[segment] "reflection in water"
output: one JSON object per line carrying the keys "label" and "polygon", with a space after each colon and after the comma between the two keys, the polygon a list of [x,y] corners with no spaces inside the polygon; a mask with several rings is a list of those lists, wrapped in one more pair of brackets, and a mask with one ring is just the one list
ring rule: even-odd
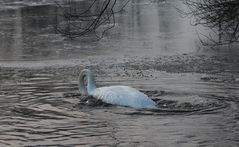
{"label": "reflection in water", "polygon": [[[187,21],[182,19],[173,6],[174,5],[179,5],[180,7],[180,2],[173,2],[175,3],[166,2],[144,3],[147,1],[134,1],[131,12],[127,17],[129,18],[127,19],[122,18],[123,23],[128,25],[123,27],[127,28],[127,26],[132,26],[132,29],[130,28],[122,33],[128,33],[121,37],[133,39],[129,43],[124,46],[126,49],[128,45],[132,49],[136,45],[141,50],[143,54],[147,53],[156,54],[160,54],[171,53],[171,54],[195,51],[196,47],[194,40],[196,39],[194,32],[190,26]],[[124,42],[120,42],[125,45],[125,39]]]}
{"label": "reflection in water", "polygon": [[[49,13],[53,10],[51,6],[44,8],[40,6],[35,6],[34,8],[28,7],[16,8],[18,9],[2,10],[6,12],[1,16],[2,24],[2,28],[1,32],[7,36],[1,40],[3,46],[0,51],[2,52],[1,57],[2,59],[11,60],[22,60],[29,58],[28,56],[36,57],[37,56],[46,56],[51,51],[46,49],[47,46],[49,50],[50,41],[45,38],[43,34],[47,32],[50,33],[47,29],[52,22],[52,18],[47,15],[54,16]],[[9,14],[10,10],[13,14]],[[41,15],[39,18],[39,13]],[[4,53],[7,52],[7,55]]]}
{"label": "reflection in water", "polygon": [[16,10],[16,16],[15,27],[14,31],[15,30],[13,37],[13,46],[11,47],[14,51],[13,50],[13,54],[16,54],[13,56],[17,57],[16,60],[18,60],[18,59],[17,55],[22,54],[21,52],[23,48],[22,43],[23,42],[22,39],[23,39],[22,34],[22,23],[21,10],[19,9]]}
{"label": "reflection in water", "polygon": [[[198,39],[188,21],[182,18],[175,9],[174,6],[184,7],[180,2],[172,0],[173,1],[162,1],[150,2],[146,0],[134,0],[129,3],[125,9],[125,11],[115,14],[116,23],[116,27],[112,29],[105,34],[104,38],[98,41],[91,41],[80,38],[69,40],[55,32],[54,26],[64,23],[64,19],[60,18],[63,14],[64,9],[60,8],[54,4],[28,6],[20,7],[13,9],[5,9],[1,10],[1,28],[0,30],[1,34],[0,59],[3,60],[38,60],[79,58],[83,58],[87,56],[102,55],[109,55],[114,56],[144,54],[152,55],[186,53],[195,51],[198,48],[194,41]],[[78,1],[74,4],[81,6],[84,1]],[[84,9],[80,7],[77,9]]]}

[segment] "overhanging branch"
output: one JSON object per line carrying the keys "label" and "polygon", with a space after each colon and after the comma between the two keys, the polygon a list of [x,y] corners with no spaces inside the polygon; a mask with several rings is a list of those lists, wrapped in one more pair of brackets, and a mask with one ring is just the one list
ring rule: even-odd
{"label": "overhanging branch", "polygon": [[66,3],[62,4],[56,2],[57,7],[63,12],[62,15],[58,16],[58,19],[57,26],[55,26],[55,30],[59,33],[67,37],[72,38],[95,34],[94,35],[99,39],[102,38],[106,31],[107,31],[115,26],[115,13],[119,12],[126,6],[129,1],[130,0],[121,0],[120,3],[116,0],[90,0],[86,1],[78,2],[72,0],[68,0]]}

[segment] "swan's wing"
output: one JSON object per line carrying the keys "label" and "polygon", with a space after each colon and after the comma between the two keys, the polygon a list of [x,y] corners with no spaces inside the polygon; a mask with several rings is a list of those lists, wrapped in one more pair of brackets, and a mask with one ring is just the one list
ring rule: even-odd
{"label": "swan's wing", "polygon": [[97,88],[92,94],[93,97],[100,99],[103,101],[107,103],[119,105],[124,105],[125,102],[124,101],[127,96],[121,88],[121,90],[116,88],[115,86],[115,89],[112,85],[112,87],[105,87]]}
{"label": "swan's wing", "polygon": [[96,98],[100,99],[105,102],[108,103],[118,105],[128,106],[136,108],[156,108],[155,103],[154,101],[153,101],[144,94],[136,89],[126,86],[111,86],[109,87],[103,87],[95,89],[95,90],[91,95]]}

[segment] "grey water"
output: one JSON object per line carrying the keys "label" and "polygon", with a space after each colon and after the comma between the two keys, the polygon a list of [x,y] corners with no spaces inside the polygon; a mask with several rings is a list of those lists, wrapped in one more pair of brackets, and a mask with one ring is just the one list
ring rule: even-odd
{"label": "grey water", "polygon": [[33,60],[66,59],[82,58],[90,56],[108,55],[109,56],[140,55],[163,55],[185,53],[189,53],[199,49],[199,42],[195,30],[190,24],[188,19],[184,20],[174,7],[182,7],[179,2],[170,0],[171,1],[164,1],[153,2],[145,0],[134,0],[121,12],[115,15],[116,27],[105,34],[104,38],[99,41],[81,41],[80,39],[68,40],[55,32],[54,28],[59,22],[57,21],[64,11],[62,8],[50,3],[44,3],[41,5],[32,5],[8,4],[3,5],[0,18],[1,22],[1,26],[0,30],[1,36],[0,40],[1,44],[0,49],[0,60]]}
{"label": "grey water", "polygon": [[162,74],[159,81],[152,80],[146,81],[132,80],[123,82],[109,81],[111,79],[106,79],[102,80],[97,77],[97,82],[100,86],[104,85],[121,84],[136,87],[141,90],[151,98],[159,103],[159,111],[141,110],[137,110],[125,107],[113,106],[108,106],[101,104],[88,104],[88,102],[81,102],[82,97],[79,94],[77,86],[77,80],[69,75],[50,73],[46,70],[39,72],[9,70],[5,72],[1,71],[0,114],[0,142],[1,146],[221,146],[238,146],[238,84],[231,84],[225,85],[215,82],[202,82],[197,76],[189,74],[184,74],[179,78],[172,74]]}
{"label": "grey water", "polygon": [[[34,147],[45,146],[64,146],[68,147],[79,146],[178,146],[239,146],[239,100],[239,82],[221,81],[212,81],[202,80],[202,74],[190,73],[173,73],[159,72],[157,79],[137,78],[121,78],[101,77],[102,72],[96,72],[98,86],[117,85],[126,85],[136,87],[158,103],[159,111],[137,110],[131,108],[93,103],[89,103],[90,99],[82,97],[78,91],[77,73],[83,68],[96,62],[83,62],[88,58],[115,57],[122,58],[130,56],[146,56],[169,55],[196,53],[201,49],[195,30],[190,24],[189,19],[181,17],[174,6],[184,7],[179,1],[173,0],[152,1],[148,0],[134,0],[128,4],[124,11],[116,14],[116,27],[111,30],[100,40],[91,42],[79,39],[67,39],[53,30],[57,22],[55,17],[63,11],[50,1],[10,1],[6,0],[0,3],[0,102],[0,146],[30,146]],[[76,63],[81,63],[80,67],[74,67]],[[98,65],[98,68],[102,68],[106,65]]]}

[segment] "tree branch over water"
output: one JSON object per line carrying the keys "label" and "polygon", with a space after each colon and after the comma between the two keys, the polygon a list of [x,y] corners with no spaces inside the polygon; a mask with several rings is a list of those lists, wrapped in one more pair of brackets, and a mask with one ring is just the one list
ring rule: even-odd
{"label": "tree branch over water", "polygon": [[208,35],[200,34],[206,37],[207,41],[205,41],[201,39],[201,42],[205,45],[219,45],[230,44],[234,42],[239,42],[239,1],[237,0],[183,0],[184,4],[188,5],[189,11],[187,12],[181,12],[187,16],[192,16],[196,19],[193,25],[202,25],[207,27],[211,29],[211,33]]}
{"label": "tree branch over water", "polygon": [[90,0],[86,1],[78,2],[72,0],[68,0],[65,4],[60,4],[56,2],[57,5],[63,12],[61,19],[57,24],[58,24],[55,28],[57,32],[67,37],[72,38],[95,34],[94,35],[99,39],[102,38],[106,31],[107,31],[115,26],[115,13],[122,11],[129,1],[130,0],[120,0],[120,2],[117,1],[119,0]]}

